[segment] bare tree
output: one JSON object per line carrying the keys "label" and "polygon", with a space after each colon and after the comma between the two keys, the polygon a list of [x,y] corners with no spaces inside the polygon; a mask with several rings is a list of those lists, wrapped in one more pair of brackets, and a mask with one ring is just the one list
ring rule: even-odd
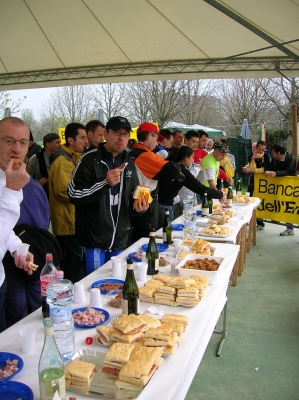
{"label": "bare tree", "polygon": [[39,129],[42,134],[45,135],[48,133],[57,133],[58,128],[63,128],[67,125],[67,121],[66,120],[63,116],[59,116],[58,111],[57,111],[53,100],[51,98],[47,103],[43,103],[40,112]]}
{"label": "bare tree", "polygon": [[208,125],[220,124],[219,115],[219,101],[216,97],[212,95],[218,82],[214,80],[190,80],[190,81],[181,81],[181,91],[180,95],[181,99],[181,104],[176,121],[182,122],[189,125],[197,124]]}
{"label": "bare tree", "polygon": [[64,117],[67,123],[73,122],[77,122],[81,123],[85,125],[89,120],[96,118],[96,109],[92,94],[92,90],[90,86],[72,86],[68,87],[63,87],[57,88],[53,94],[51,95],[50,102],[52,102],[57,116]]}
{"label": "bare tree", "polygon": [[[245,118],[247,119],[251,130],[254,136],[261,123],[275,118],[275,108],[270,103],[261,84],[261,79],[236,79],[234,80],[222,80],[221,84],[217,92],[218,96],[221,100],[221,114],[226,132],[233,136],[240,134],[242,124]],[[269,85],[269,80],[266,79],[262,80],[264,86]]]}
{"label": "bare tree", "polygon": [[20,108],[20,106],[26,97],[26,95],[23,99],[19,99],[13,103],[10,97],[10,93],[6,91],[2,91],[1,93],[0,91],[0,118],[4,118],[4,114],[5,108],[10,108],[11,114],[18,112],[19,112]]}
{"label": "bare tree", "polygon": [[112,83],[110,84],[93,85],[92,90],[92,98],[97,108],[102,108],[106,119],[107,120],[114,116],[121,115],[125,112],[125,100],[124,96],[125,88],[125,84]]}
{"label": "bare tree", "polygon": [[152,119],[151,110],[151,82],[134,82],[126,85],[125,94],[125,112],[132,124],[136,126],[145,121],[157,121]]}

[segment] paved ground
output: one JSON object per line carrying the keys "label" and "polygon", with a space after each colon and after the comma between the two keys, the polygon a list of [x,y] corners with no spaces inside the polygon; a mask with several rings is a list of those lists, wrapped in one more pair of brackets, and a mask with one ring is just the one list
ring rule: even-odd
{"label": "paved ground", "polygon": [[228,297],[228,325],[230,333],[220,357],[215,356],[218,347],[220,336],[215,334],[212,337],[203,359],[187,395],[186,400],[295,400],[299,399],[299,264],[298,256],[299,250],[299,229],[295,229],[295,236],[280,237],[278,233],[284,230],[283,226],[267,223],[264,231],[257,232],[257,246],[252,248],[247,257],[243,275],[239,277],[236,287],[229,286]]}

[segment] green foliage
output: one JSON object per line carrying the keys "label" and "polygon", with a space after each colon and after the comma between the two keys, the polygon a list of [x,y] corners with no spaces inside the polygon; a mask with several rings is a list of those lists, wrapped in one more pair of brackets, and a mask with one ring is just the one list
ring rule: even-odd
{"label": "green foliage", "polygon": [[[287,147],[288,138],[292,136],[292,133],[290,132],[286,129],[266,129],[266,138],[267,148],[269,149],[275,144],[280,144]],[[261,130],[258,130],[257,133],[258,140],[261,140]]]}

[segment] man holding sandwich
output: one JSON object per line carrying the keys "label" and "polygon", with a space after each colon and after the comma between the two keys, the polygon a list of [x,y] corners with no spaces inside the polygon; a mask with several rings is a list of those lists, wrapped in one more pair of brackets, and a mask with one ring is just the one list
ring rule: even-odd
{"label": "man holding sandwich", "polygon": [[128,155],[135,164],[137,168],[137,172],[140,183],[151,188],[151,195],[153,199],[148,210],[144,215],[142,219],[132,218],[132,225],[133,227],[132,238],[133,243],[142,237],[148,237],[150,230],[156,231],[158,228],[159,213],[158,192],[158,179],[161,183],[177,179],[180,175],[180,166],[174,162],[166,161],[161,157],[153,152],[157,145],[157,142],[161,136],[156,125],[148,122],[144,122],[137,128],[137,137],[138,141]]}
{"label": "man holding sandwich", "polygon": [[131,214],[140,216],[148,207],[148,202],[146,196],[142,196],[135,204],[135,209],[133,210],[133,194],[139,182],[135,165],[129,158],[125,150],[130,136],[131,126],[127,119],[118,115],[108,121],[106,127],[106,142],[99,144],[98,148],[90,151],[81,157],[74,171],[73,177],[68,187],[69,200],[75,205],[75,233],[78,243],[90,250],[100,249],[100,266],[125,249],[130,244]]}

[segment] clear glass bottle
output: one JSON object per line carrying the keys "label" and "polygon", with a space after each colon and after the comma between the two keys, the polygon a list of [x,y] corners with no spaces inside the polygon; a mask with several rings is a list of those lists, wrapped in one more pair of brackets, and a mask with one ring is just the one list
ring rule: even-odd
{"label": "clear glass bottle", "polygon": [[47,253],[49,254],[46,254],[46,263],[41,272],[40,277],[41,296],[42,298],[42,314],[44,318],[50,317],[49,316],[49,306],[46,301],[47,297],[47,288],[49,284],[53,281],[55,274],[57,270],[54,265],[53,262],[53,257],[51,253]]}
{"label": "clear glass bottle", "polygon": [[73,285],[71,281],[67,279],[63,279],[63,275],[61,276],[57,276],[49,286],[47,300],[50,307],[50,316],[53,320],[54,324],[54,335],[56,342],[58,348],[62,357],[63,361],[69,361],[74,354],[75,350],[75,338],[74,323],[72,315],[72,309],[71,305],[73,296]]}
{"label": "clear glass bottle", "polygon": [[165,212],[165,216],[163,228],[163,243],[168,244],[168,245],[173,243],[173,228],[170,219],[169,215],[169,211],[166,207]]}
{"label": "clear glass bottle", "polygon": [[205,192],[204,195],[202,206],[202,217],[207,217],[205,216],[209,215],[209,204],[207,196],[207,192]]}
{"label": "clear glass bottle", "polygon": [[159,254],[155,239],[155,232],[150,232],[149,235],[150,238],[148,246],[146,252],[146,257],[148,261],[148,267],[147,274],[150,275],[158,274],[159,270]]}
{"label": "clear glass bottle", "polygon": [[43,322],[44,326],[44,335],[45,333],[44,343],[38,366],[40,397],[41,400],[52,400],[57,390],[61,400],[65,400],[66,398],[65,376],[63,362],[54,338],[54,330],[52,318],[45,318]]}
{"label": "clear glass bottle", "polygon": [[135,278],[133,266],[133,261],[130,257],[127,260],[127,269],[125,281],[123,286],[122,295],[122,313],[127,315],[132,314],[139,315],[139,290]]}

